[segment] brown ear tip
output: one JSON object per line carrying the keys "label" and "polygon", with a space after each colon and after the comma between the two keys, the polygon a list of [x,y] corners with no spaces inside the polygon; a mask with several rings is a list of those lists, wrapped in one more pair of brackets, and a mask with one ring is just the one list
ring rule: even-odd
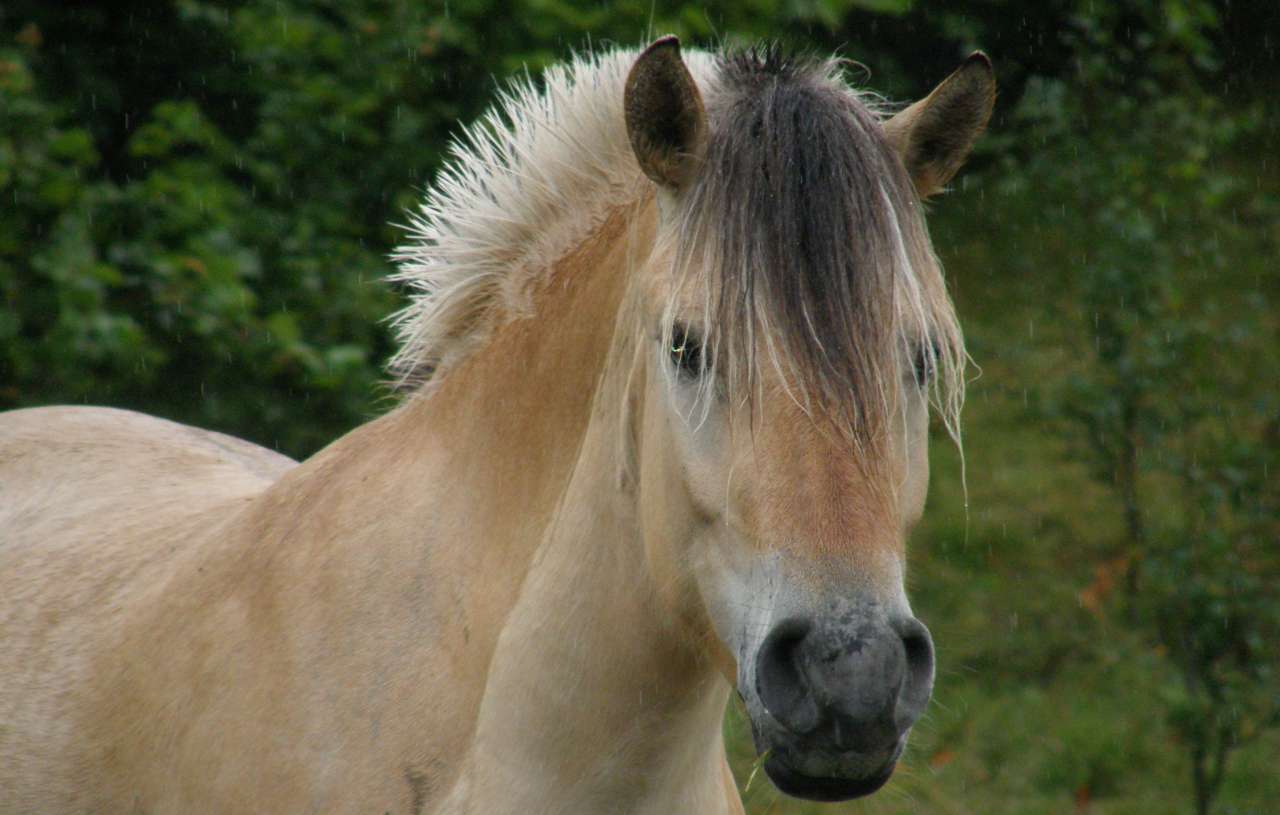
{"label": "brown ear tip", "polygon": [[979,68],[990,74],[994,75],[994,69],[993,64],[989,56],[983,50],[975,50],[965,59],[964,68]]}
{"label": "brown ear tip", "polygon": [[643,57],[663,49],[674,48],[679,54],[680,40],[678,36],[673,34],[668,34],[652,42],[644,51],[641,55]]}

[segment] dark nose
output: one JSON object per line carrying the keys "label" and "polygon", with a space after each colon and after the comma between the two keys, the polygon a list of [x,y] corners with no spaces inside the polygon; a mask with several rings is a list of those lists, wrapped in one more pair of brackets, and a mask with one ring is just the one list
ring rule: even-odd
{"label": "dark nose", "polygon": [[894,622],[882,619],[847,617],[839,620],[819,621],[792,619],[779,622],[765,639],[757,661],[757,693],[770,715],[788,730],[826,748],[841,751],[872,752],[891,748],[922,714],[931,694],[934,672],[933,646],[927,628],[913,617]]}

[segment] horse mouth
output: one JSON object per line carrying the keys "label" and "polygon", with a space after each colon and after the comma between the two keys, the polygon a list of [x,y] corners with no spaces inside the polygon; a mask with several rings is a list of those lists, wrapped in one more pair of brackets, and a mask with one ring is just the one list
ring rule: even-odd
{"label": "horse mouth", "polygon": [[828,802],[842,801],[867,796],[881,788],[893,774],[896,764],[896,760],[890,762],[876,774],[860,778],[846,778],[811,776],[795,769],[779,756],[771,756],[764,764],[764,768],[770,779],[781,792],[794,797],[817,801]]}

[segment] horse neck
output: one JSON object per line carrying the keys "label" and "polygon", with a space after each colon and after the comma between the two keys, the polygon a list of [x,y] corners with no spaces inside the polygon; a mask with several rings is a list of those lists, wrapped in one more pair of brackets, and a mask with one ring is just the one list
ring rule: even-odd
{"label": "horse neck", "polygon": [[[666,615],[648,576],[633,493],[624,488],[619,469],[625,387],[620,387],[632,358],[626,342],[615,344],[614,331],[632,331],[631,321],[619,321],[629,272],[641,267],[654,238],[655,208],[651,201],[639,211],[623,210],[555,274],[582,273],[584,285],[578,293],[552,279],[546,300],[538,305],[538,337],[512,330],[478,358],[475,378],[431,396],[442,404],[426,421],[467,429],[461,446],[486,451],[468,491],[485,507],[476,514],[508,528],[485,537],[481,561],[464,566],[485,592],[468,613],[473,640],[495,634],[467,770],[484,784],[458,786],[473,811],[691,811],[718,811],[727,805],[720,723],[729,687],[696,654]],[[504,405],[495,417],[467,427],[496,404]]]}
{"label": "horse neck", "polygon": [[500,321],[483,341],[427,392],[413,395],[395,410],[349,433],[291,471],[262,498],[254,522],[263,528],[251,538],[292,540],[284,546],[266,546],[250,557],[265,573],[280,572],[280,584],[314,573],[338,573],[332,564],[343,562],[350,574],[353,559],[379,558],[398,572],[424,572],[429,578],[466,587],[463,612],[471,616],[471,634],[500,624],[567,484],[588,423],[594,390],[606,357],[625,280],[634,207],[616,209],[577,249],[564,256],[536,285],[529,316]]}
{"label": "horse neck", "polygon": [[495,649],[477,729],[471,773],[487,781],[468,795],[473,811],[723,812],[730,807],[732,780],[725,775],[721,722],[729,688],[670,616],[648,572],[634,499],[617,485],[618,411],[607,405],[596,411],[560,507],[532,563]]}
{"label": "horse neck", "polygon": [[[727,690],[664,623],[646,573],[632,499],[622,492],[616,473],[621,410],[597,399],[630,270],[640,267],[654,238],[655,206],[616,209],[587,241],[557,264],[535,293],[531,317],[506,322],[426,394],[341,439],[282,479],[259,508],[264,538],[298,536],[306,545],[261,547],[254,579],[272,584],[262,595],[278,596],[324,633],[315,661],[334,660],[334,644],[348,638],[365,674],[370,665],[395,663],[406,676],[398,710],[447,709],[471,735],[471,765],[476,772],[520,772],[550,761],[506,785],[485,782],[485,795],[510,791],[563,796],[574,780],[593,775],[601,760],[625,763],[602,776],[644,786],[658,764],[694,775],[722,806],[725,788],[719,726]],[[348,630],[356,625],[380,625],[376,640]],[[409,730],[440,733],[439,724],[421,721]],[[554,788],[531,790],[527,785],[556,778]],[[401,684],[380,667],[383,686]],[[424,688],[421,676],[445,678]],[[420,656],[405,655],[424,642]]]}

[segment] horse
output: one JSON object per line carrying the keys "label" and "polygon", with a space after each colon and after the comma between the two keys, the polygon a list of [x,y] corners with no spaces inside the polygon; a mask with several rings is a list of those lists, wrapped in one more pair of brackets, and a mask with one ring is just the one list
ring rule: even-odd
{"label": "horse", "polygon": [[904,588],[905,540],[924,509],[930,412],[957,433],[966,357],[957,318],[925,228],[921,204],[953,178],[991,114],[995,86],[989,59],[976,52],[926,97],[899,111],[845,81],[841,60],[793,55],[769,46],[698,51],[665,36],[644,49],[587,52],[508,92],[484,119],[462,133],[393,257],[409,301],[394,323],[402,343],[390,366],[404,394],[388,411],[300,463],[238,439],[118,409],[31,407],[0,416],[0,812],[135,812],[618,813],[743,812],[722,739],[728,696],[739,693],[766,773],[783,793],[822,801],[868,795],[887,781],[932,693],[935,657],[928,629],[913,616]]}

